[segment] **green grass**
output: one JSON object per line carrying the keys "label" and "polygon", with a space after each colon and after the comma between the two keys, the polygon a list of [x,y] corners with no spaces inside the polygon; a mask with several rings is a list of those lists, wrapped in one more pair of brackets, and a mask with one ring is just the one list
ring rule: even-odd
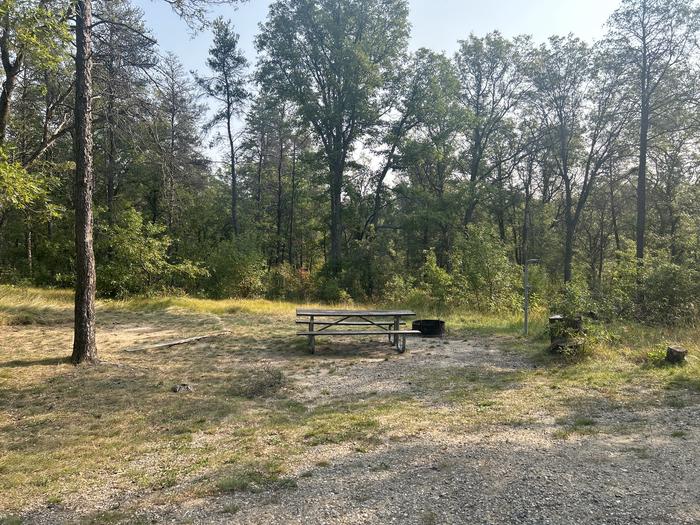
{"label": "green grass", "polygon": [[22,522],[23,523],[21,518],[17,516],[7,515],[9,516],[1,516],[0,514],[0,525],[22,525]]}

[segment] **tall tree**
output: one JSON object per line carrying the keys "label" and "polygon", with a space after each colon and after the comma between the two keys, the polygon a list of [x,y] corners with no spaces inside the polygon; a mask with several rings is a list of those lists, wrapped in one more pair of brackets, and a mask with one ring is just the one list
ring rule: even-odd
{"label": "tall tree", "polygon": [[521,37],[512,42],[497,32],[493,32],[482,38],[472,35],[466,40],[460,42],[460,47],[455,57],[455,61],[460,80],[460,101],[472,117],[467,138],[468,150],[466,155],[467,193],[469,197],[464,214],[464,224],[471,222],[478,200],[479,186],[505,162],[521,153],[513,150],[508,156],[489,156],[488,152],[497,135],[509,127],[509,122],[514,116],[514,110],[525,95],[525,78],[522,65],[529,52],[530,42],[528,38]]}
{"label": "tall tree", "polygon": [[[75,25],[76,45],[75,66],[76,64],[75,115],[76,196],[75,202],[76,276],[76,291],[73,352],[72,359],[73,363],[92,362],[98,361],[95,337],[95,307],[96,279],[93,243],[93,194],[94,186],[92,120],[92,31],[93,27],[92,10],[92,0],[76,0],[76,21]],[[190,21],[203,20],[207,5],[217,0],[165,0],[177,12]]]}
{"label": "tall tree", "polygon": [[94,251],[93,246],[93,197],[94,183],[93,160],[92,111],[92,0],[78,0],[76,6],[76,76],[74,121],[75,125],[75,158],[76,162],[75,195],[76,294],[72,362],[75,364],[98,361],[96,342],[95,309],[96,280]]}
{"label": "tall tree", "polygon": [[[677,70],[688,70],[690,63],[690,52],[695,41],[699,23],[698,12],[692,0],[624,0],[609,21],[610,31],[608,37],[612,49],[616,49],[620,60],[627,68],[630,82],[636,85],[639,129],[637,189],[636,255],[641,265],[645,254],[645,235],[647,227],[647,194],[648,158],[650,131],[668,103],[680,94],[677,90],[669,89],[668,82]],[[659,96],[664,90],[667,96]]]}
{"label": "tall tree", "polygon": [[468,121],[468,113],[459,102],[459,80],[453,64],[446,56],[421,48],[416,54],[415,67],[417,82],[417,94],[418,100],[416,114],[419,123],[408,135],[401,145],[399,164],[405,173],[407,185],[398,187],[401,197],[408,202],[405,209],[409,210],[408,229],[420,232],[421,244],[418,251],[422,263],[422,250],[436,248],[437,263],[442,267],[447,267],[458,218],[456,201],[457,195],[456,188],[461,138]]}
{"label": "tall tree", "polygon": [[0,147],[4,144],[9,121],[13,94],[20,73],[29,59],[48,67],[60,60],[63,54],[63,45],[68,39],[68,33],[59,8],[60,2],[49,0],[1,0],[0,5],[0,57],[4,79],[0,93]]}
{"label": "tall tree", "polygon": [[242,104],[247,96],[244,73],[247,65],[247,60],[238,46],[239,36],[234,32],[230,21],[226,21],[222,18],[217,18],[213,24],[213,44],[209,51],[207,65],[214,74],[210,77],[197,77],[198,83],[207,95],[215,99],[220,105],[210,124],[215,125],[221,123],[225,124],[229,150],[231,193],[231,227],[234,235],[238,235],[240,231],[238,212],[238,185],[236,167],[236,153],[235,136],[233,128],[234,119],[242,110]]}
{"label": "tall tree", "polygon": [[591,49],[579,39],[569,35],[568,38],[552,37],[548,45],[543,45],[538,51],[532,75],[535,105],[538,109],[538,115],[544,127],[547,144],[563,186],[564,244],[564,282],[572,281],[575,235],[583,210],[604,166],[614,154],[618,138],[627,120],[622,88],[617,71],[594,61]]}
{"label": "tall tree", "polygon": [[94,36],[95,43],[94,54],[96,66],[95,90],[97,95],[97,106],[95,110],[99,124],[95,132],[97,149],[102,153],[103,161],[100,166],[99,155],[97,170],[103,172],[109,223],[114,224],[116,215],[115,203],[122,176],[134,159],[123,154],[126,145],[135,140],[137,127],[142,121],[142,109],[144,104],[146,80],[156,63],[154,48],[156,43],[144,27],[143,13],[131,5],[128,0],[110,0],[96,3],[96,12],[101,20],[96,22]]}
{"label": "tall tree", "polygon": [[342,197],[345,170],[350,156],[360,137],[376,126],[387,103],[382,88],[406,49],[409,28],[407,19],[408,11],[406,0],[277,0],[270,8],[269,16],[257,40],[263,73],[281,94],[295,104],[304,120],[309,123],[322,147],[322,152],[328,168],[331,207],[329,267],[332,273],[338,273],[342,264]]}
{"label": "tall tree", "polygon": [[187,74],[182,64],[174,54],[168,53],[157,66],[156,80],[158,85],[154,103],[148,108],[152,113],[148,124],[148,128],[151,139],[149,146],[153,148],[152,160],[160,177],[151,183],[148,199],[151,210],[151,217],[154,222],[164,219],[170,234],[174,233],[178,220],[178,190],[180,186],[196,187],[201,180],[201,172],[196,168],[205,162],[198,151],[201,140],[199,133],[201,115],[205,112],[203,106],[197,103],[196,87]]}

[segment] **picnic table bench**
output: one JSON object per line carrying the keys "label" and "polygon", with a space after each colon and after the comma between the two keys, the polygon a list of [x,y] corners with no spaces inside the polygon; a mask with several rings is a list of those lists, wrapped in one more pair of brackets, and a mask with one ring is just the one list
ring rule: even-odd
{"label": "picnic table bench", "polygon": [[307,326],[307,330],[298,332],[297,336],[304,336],[308,338],[310,352],[315,353],[315,336],[349,336],[388,335],[389,343],[396,348],[400,354],[406,351],[406,336],[413,335],[420,335],[421,331],[401,329],[406,323],[402,318],[416,316],[414,312],[406,310],[387,311],[379,310],[325,310],[297,309],[296,313],[298,318],[295,323]]}

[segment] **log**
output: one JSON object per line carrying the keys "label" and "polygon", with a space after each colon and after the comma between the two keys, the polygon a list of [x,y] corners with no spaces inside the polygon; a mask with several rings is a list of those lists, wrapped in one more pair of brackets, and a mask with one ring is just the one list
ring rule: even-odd
{"label": "log", "polygon": [[125,349],[126,352],[137,352],[157,349],[168,348],[179,345],[186,344],[216,337],[232,333],[229,331],[223,331],[214,334],[210,334],[192,337],[168,342],[160,343],[144,347]]}
{"label": "log", "polygon": [[666,358],[665,358],[668,363],[677,364],[683,363],[687,356],[688,352],[686,349],[679,347],[668,347],[667,349]]}

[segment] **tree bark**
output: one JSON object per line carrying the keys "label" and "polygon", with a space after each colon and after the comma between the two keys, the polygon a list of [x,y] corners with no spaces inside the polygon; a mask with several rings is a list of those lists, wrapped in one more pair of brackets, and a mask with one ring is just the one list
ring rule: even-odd
{"label": "tree bark", "polygon": [[279,155],[277,169],[277,194],[276,217],[276,264],[282,264],[284,257],[284,253],[282,239],[282,213],[283,181],[282,177],[283,171],[284,149],[284,140],[281,128],[280,126],[279,138],[280,142],[279,147]]}
{"label": "tree bark", "polygon": [[226,116],[227,120],[227,130],[230,152],[230,164],[231,186],[231,224],[234,237],[239,235],[240,229],[238,217],[238,194],[236,165],[236,154],[232,126],[232,122],[233,114],[230,102],[227,107],[227,112]]}
{"label": "tree bark", "polygon": [[647,43],[648,35],[647,31],[646,18],[647,2],[642,2],[642,59],[640,75],[640,93],[641,99],[640,124],[639,167],[637,184],[636,223],[636,237],[637,279],[637,299],[639,303],[643,302],[643,294],[641,288],[643,264],[645,252],[646,208],[647,156],[648,150],[648,138],[650,123],[651,106],[649,49]]}
{"label": "tree bark", "polygon": [[566,193],[565,198],[565,235],[564,258],[564,282],[567,283],[571,282],[573,274],[573,247],[576,224],[572,208],[573,208],[572,196],[571,193],[572,191],[567,179],[565,181],[565,189]]}
{"label": "tree bark", "polygon": [[26,251],[27,263],[28,275],[30,279],[33,278],[33,233],[30,225],[27,221],[26,240]]}
{"label": "tree bark", "polygon": [[[622,247],[621,246],[621,240],[618,226],[616,205],[615,200],[615,194],[613,186],[612,179],[609,184],[610,197],[611,209],[611,218],[614,236],[615,240],[616,252],[620,252]],[[616,258],[620,254],[616,253]]]}
{"label": "tree bark", "polygon": [[342,208],[342,186],[344,162],[339,159],[332,163],[331,170],[330,190],[331,204],[330,245],[329,262],[330,270],[333,275],[339,274],[342,266]]}
{"label": "tree bark", "polygon": [[294,138],[292,148],[292,158],[291,181],[290,211],[289,216],[288,241],[288,261],[291,267],[294,265],[293,254],[294,232],[295,209],[296,191],[296,151],[297,147],[296,140]]}
{"label": "tree bark", "polygon": [[86,362],[92,363],[98,361],[95,331],[95,309],[96,277],[93,244],[93,204],[92,199],[94,190],[92,120],[92,7],[91,0],[78,0],[76,15],[76,59],[75,142],[76,174],[75,187],[75,233],[76,255],[76,282],[75,305],[74,338],[72,360],[74,364]]}
{"label": "tree bark", "polygon": [[646,208],[647,157],[648,147],[648,139],[650,120],[650,112],[649,101],[645,94],[643,97],[641,114],[640,133],[639,168],[637,186],[637,210],[636,233],[636,256],[640,265],[642,264],[645,253]]}
{"label": "tree bark", "polygon": [[9,122],[11,99],[19,73],[22,67],[24,54],[23,50],[19,50],[16,55],[14,62],[11,60],[10,53],[9,33],[11,28],[9,13],[5,13],[3,20],[2,36],[0,38],[0,56],[5,77],[0,95],[0,147],[5,143],[7,126]]}

